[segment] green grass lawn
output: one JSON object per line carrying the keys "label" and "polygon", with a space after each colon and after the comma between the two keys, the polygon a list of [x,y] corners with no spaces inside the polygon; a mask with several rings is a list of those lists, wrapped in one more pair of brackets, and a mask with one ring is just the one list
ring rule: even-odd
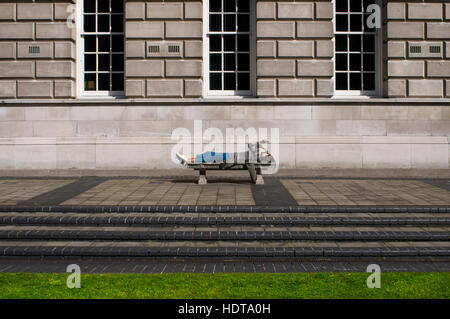
{"label": "green grass lawn", "polygon": [[0,298],[134,298],[190,298],[253,298],[258,299],[275,298],[427,298],[450,298],[450,273],[381,273],[381,288],[368,289],[365,282],[370,273],[311,273],[281,274],[104,274],[91,274],[81,275],[81,289],[67,289],[66,280],[69,274],[0,274]]}

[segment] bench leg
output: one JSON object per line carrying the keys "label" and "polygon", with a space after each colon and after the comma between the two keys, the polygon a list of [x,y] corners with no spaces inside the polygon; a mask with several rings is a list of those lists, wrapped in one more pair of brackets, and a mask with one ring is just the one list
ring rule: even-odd
{"label": "bench leg", "polygon": [[256,177],[257,179],[255,165],[253,164],[248,164],[247,166],[247,170],[248,169],[251,180],[251,181],[253,184],[256,183]]}
{"label": "bench leg", "polygon": [[259,166],[257,169],[256,167],[256,179],[255,184],[262,185],[264,184],[264,182],[261,169]]}
{"label": "bench leg", "polygon": [[206,185],[207,183],[206,175],[206,171],[205,170],[201,170],[199,171],[199,175],[198,184],[201,185]]}

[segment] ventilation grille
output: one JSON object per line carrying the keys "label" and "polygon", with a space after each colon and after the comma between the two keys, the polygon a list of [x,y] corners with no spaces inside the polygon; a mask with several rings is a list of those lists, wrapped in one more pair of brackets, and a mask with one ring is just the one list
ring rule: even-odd
{"label": "ventilation grille", "polygon": [[158,45],[149,45],[148,50],[149,53],[159,53],[160,51],[160,46]]}
{"label": "ventilation grille", "polygon": [[40,54],[40,47],[38,46],[29,46],[28,48],[29,54]]}
{"label": "ventilation grille", "polygon": [[177,45],[169,44],[168,47],[168,53],[178,53],[176,54],[180,53],[180,46],[176,44]]}
{"label": "ventilation grille", "polygon": [[410,53],[421,53],[422,51],[422,50],[421,46],[410,46]]}
{"label": "ventilation grille", "polygon": [[432,53],[440,53],[441,51],[441,47],[439,46],[430,46],[429,48],[429,52]]}

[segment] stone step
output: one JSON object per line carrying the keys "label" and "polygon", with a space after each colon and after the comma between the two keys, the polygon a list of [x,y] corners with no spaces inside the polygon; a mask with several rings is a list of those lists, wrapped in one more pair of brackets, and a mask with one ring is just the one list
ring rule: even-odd
{"label": "stone step", "polygon": [[215,241],[220,240],[224,241],[233,240],[245,241],[252,240],[270,240],[274,241],[299,240],[326,241],[450,241],[450,231],[334,231],[177,231],[148,231],[134,230],[130,231],[114,230],[43,230],[39,229],[31,230],[14,230],[0,230],[0,240],[68,240],[81,241],[104,240],[131,241],[160,240],[162,241],[179,240],[204,240]]}
{"label": "stone step", "polygon": [[117,214],[102,216],[83,215],[79,216],[72,214],[69,217],[62,214],[55,215],[49,214],[37,216],[30,214],[15,214],[13,215],[0,215],[0,225],[79,225],[112,226],[124,225],[137,226],[173,226],[177,225],[181,226],[196,225],[202,226],[231,225],[254,225],[299,226],[397,226],[405,225],[418,226],[446,226],[450,225],[450,216],[435,217],[425,216],[393,216],[385,217],[378,215],[366,217],[350,216],[322,217],[312,216],[291,216],[287,215],[277,216],[260,216],[256,217],[234,216],[157,216],[123,216]]}
{"label": "stone step", "polygon": [[450,256],[450,247],[441,246],[429,247],[314,247],[205,247],[142,247],[134,246],[112,247],[104,247],[98,246],[94,247],[80,246],[42,246],[34,244],[27,246],[11,246],[0,245],[0,256],[39,256],[43,257],[48,256],[81,257],[157,257],[221,257],[219,258],[228,257],[262,257],[335,257],[446,257]]}

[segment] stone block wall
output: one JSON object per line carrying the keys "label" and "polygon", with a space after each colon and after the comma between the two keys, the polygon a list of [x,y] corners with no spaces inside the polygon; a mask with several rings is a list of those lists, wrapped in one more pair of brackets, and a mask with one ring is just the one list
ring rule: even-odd
{"label": "stone block wall", "polygon": [[413,97],[417,98],[428,97],[433,97],[437,98],[450,97],[450,4],[445,1],[435,1],[429,0],[424,2],[412,1],[390,1],[387,5],[387,95],[391,97]]}
{"label": "stone block wall", "polygon": [[[202,93],[202,19],[203,11],[202,2],[194,1],[165,2],[160,1],[126,1],[126,63],[125,67],[126,85],[126,96],[136,98],[146,97],[150,98],[163,97],[175,98],[188,97],[200,97]],[[152,55],[149,50],[149,45],[162,43],[167,45],[175,44],[180,46],[180,54],[172,56],[162,55]]]}
{"label": "stone block wall", "polygon": [[66,22],[68,15],[67,7],[75,2],[68,0],[66,1],[36,1],[4,2],[0,3],[0,99],[23,98],[75,98],[75,29],[69,28]]}
{"label": "stone block wall", "polygon": [[257,71],[257,97],[325,97],[333,95],[333,84],[332,80],[333,72],[333,26],[332,22],[333,14],[333,3],[329,1],[258,1],[256,7]]}

